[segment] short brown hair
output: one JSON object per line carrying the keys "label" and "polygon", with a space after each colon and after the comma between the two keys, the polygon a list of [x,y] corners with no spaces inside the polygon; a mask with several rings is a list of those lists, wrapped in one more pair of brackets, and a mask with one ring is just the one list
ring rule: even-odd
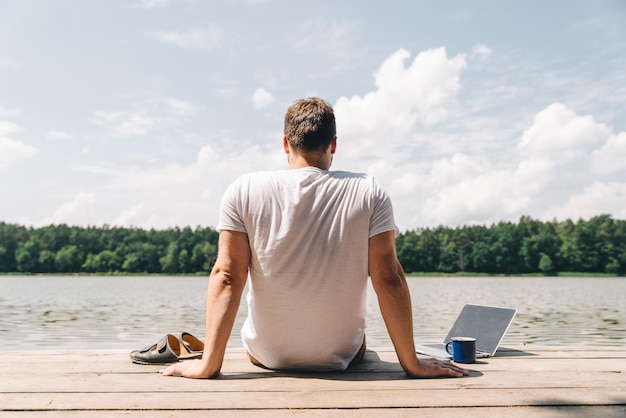
{"label": "short brown hair", "polygon": [[285,116],[284,127],[284,134],[292,147],[303,151],[323,151],[327,149],[336,135],[336,129],[334,113],[332,107],[322,99],[315,97],[310,98],[297,100],[289,107]]}

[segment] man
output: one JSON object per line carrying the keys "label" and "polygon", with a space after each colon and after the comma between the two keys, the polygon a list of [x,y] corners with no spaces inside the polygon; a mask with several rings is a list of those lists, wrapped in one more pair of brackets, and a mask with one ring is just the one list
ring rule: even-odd
{"label": "man", "polygon": [[218,256],[210,277],[207,295],[206,340],[202,359],[178,362],[160,371],[164,375],[180,375],[193,378],[210,378],[219,374],[241,296],[249,272],[251,280],[248,297],[248,316],[241,331],[243,344],[252,362],[261,367],[284,370],[344,370],[361,359],[365,350],[365,326],[367,279],[369,273],[389,333],[401,365],[409,377],[464,376],[469,372],[452,363],[433,359],[418,359],[414,347],[411,302],[403,270],[396,257],[394,241],[398,232],[389,197],[369,175],[329,170],[337,145],[335,122],[332,107],[318,97],[295,101],[285,115],[283,146],[288,158],[289,170],[254,173],[242,176],[231,185],[223,197],[220,208]]}

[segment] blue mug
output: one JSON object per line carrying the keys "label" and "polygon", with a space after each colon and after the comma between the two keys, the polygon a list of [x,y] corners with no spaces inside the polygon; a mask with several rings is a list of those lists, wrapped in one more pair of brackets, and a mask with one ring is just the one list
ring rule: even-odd
{"label": "blue mug", "polygon": [[474,363],[476,360],[476,339],[469,337],[453,337],[452,340],[446,343],[446,351],[451,354],[454,362],[463,363]]}

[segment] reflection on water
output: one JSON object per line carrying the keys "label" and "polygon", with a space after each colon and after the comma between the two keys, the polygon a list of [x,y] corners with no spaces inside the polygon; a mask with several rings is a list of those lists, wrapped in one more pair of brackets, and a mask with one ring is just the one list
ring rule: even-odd
{"label": "reflection on water", "polygon": [[[133,349],[154,341],[166,332],[188,331],[201,338],[204,334],[204,315],[207,278],[193,277],[104,277],[0,276],[0,350],[57,349]],[[443,278],[408,278],[412,295],[416,341],[437,341],[442,339],[465,303],[515,307],[518,313],[503,341],[503,345],[539,344],[544,345],[621,345],[626,343],[626,278],[517,278],[513,277]],[[378,309],[375,294],[369,289],[368,344],[373,347],[391,345]],[[245,303],[242,304],[229,346],[240,347],[239,330],[245,316]]]}

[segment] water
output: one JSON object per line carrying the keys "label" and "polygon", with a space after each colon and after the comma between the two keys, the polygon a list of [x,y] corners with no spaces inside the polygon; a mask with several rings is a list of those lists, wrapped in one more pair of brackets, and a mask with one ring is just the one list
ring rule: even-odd
{"label": "water", "polygon": [[[186,330],[200,338],[204,336],[205,295],[208,281],[207,277],[106,277],[4,276],[0,278],[0,350],[77,349],[134,349],[155,341],[165,333]],[[471,277],[463,278],[421,277],[407,279],[411,290],[416,341],[440,341],[465,303],[517,307],[518,313],[502,344],[506,346],[531,344],[546,345],[623,345],[626,341],[626,278],[561,278]],[[370,346],[391,346],[377,304],[374,292],[370,288],[367,338]],[[240,348],[239,330],[246,314],[243,302],[228,346]]]}

